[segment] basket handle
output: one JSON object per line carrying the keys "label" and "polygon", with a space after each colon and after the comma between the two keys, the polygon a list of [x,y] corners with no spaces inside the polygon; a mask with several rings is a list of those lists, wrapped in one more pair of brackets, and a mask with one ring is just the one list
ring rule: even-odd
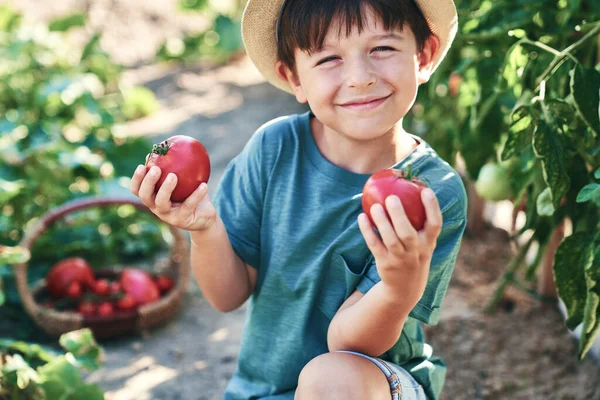
{"label": "basket handle", "polygon": [[[76,199],[50,211],[39,219],[32,229],[26,232],[19,245],[29,250],[40,236],[58,220],[73,212],[83,209],[95,207],[101,207],[121,205],[132,205],[137,209],[148,213],[156,217],[157,220],[164,222],[154,215],[148,207],[144,205],[141,201],[125,197],[123,198],[88,198]],[[47,311],[38,306],[30,290],[27,277],[28,273],[28,262],[13,265],[13,269],[18,292],[25,308],[30,315],[36,320],[38,313]],[[172,258],[181,251],[180,247],[186,245],[185,238],[181,230],[171,225],[167,224],[174,238],[174,244],[171,249],[170,256]],[[83,317],[76,313],[72,317],[78,316],[83,320]]]}

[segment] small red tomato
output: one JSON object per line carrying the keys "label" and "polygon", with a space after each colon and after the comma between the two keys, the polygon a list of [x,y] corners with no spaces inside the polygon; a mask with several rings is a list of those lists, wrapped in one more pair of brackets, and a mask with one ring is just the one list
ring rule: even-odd
{"label": "small red tomato", "polygon": [[171,200],[175,202],[183,202],[202,182],[208,182],[211,170],[208,152],[201,142],[191,137],[184,135],[175,135],[160,143],[154,145],[151,153],[147,157],[146,164],[146,171],[149,171],[152,166],[158,166],[161,170],[161,176],[155,186],[155,192],[157,192],[169,173],[174,173],[177,177],[177,184],[171,195]]}
{"label": "small red tomato", "polygon": [[422,181],[415,177],[413,177],[409,167],[409,172],[407,173],[401,170],[393,169],[386,169],[376,172],[368,179],[363,188],[362,197],[362,206],[363,210],[370,220],[373,225],[375,226],[370,213],[371,206],[378,203],[385,207],[385,199],[391,195],[396,195],[400,199],[408,219],[416,230],[422,230],[426,219],[425,209],[421,199],[421,191],[427,187]]}
{"label": "small red tomato", "polygon": [[130,310],[135,308],[136,306],[136,302],[134,298],[130,295],[129,294],[125,294],[122,298],[117,301],[117,308],[121,310]]}
{"label": "small red tomato", "polygon": [[78,306],[78,312],[83,315],[94,315],[96,311],[96,307],[94,303],[87,301],[83,300],[85,301],[80,302]]}
{"label": "small red tomato", "polygon": [[103,316],[108,316],[112,314],[113,314],[114,308],[112,304],[108,302],[103,302],[98,305],[97,311],[98,315]]}
{"label": "small red tomato", "polygon": [[112,281],[114,282],[110,282],[110,293],[117,294],[121,292],[122,290],[120,283],[117,281]]}
{"label": "small red tomato", "polygon": [[76,299],[80,297],[81,297],[82,293],[83,293],[81,284],[79,282],[75,281],[70,284],[67,289],[66,293],[69,298]]}
{"label": "small red tomato", "polygon": [[95,282],[93,289],[94,293],[95,293],[102,296],[108,295],[110,291],[110,286],[108,280],[104,279],[100,279]]}
{"label": "small red tomato", "polygon": [[155,281],[158,287],[161,294],[163,294],[169,291],[173,288],[175,284],[173,280],[169,277],[165,275],[158,275],[155,279]]}

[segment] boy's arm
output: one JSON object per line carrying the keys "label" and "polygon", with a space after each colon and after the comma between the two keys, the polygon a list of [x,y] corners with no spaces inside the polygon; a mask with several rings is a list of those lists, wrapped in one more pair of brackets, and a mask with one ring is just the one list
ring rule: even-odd
{"label": "boy's arm", "polygon": [[357,290],[344,302],[334,317],[328,329],[328,346],[330,351],[343,350],[350,350],[376,357],[388,351],[399,339],[406,319],[411,311],[422,295],[424,287],[412,291],[418,284],[412,285],[409,280],[404,295],[398,296],[397,289],[393,289],[394,293],[389,292],[390,288],[386,287],[381,281],[364,295]]}
{"label": "boy's arm", "polygon": [[353,293],[344,303],[331,322],[328,332],[328,346],[330,351],[341,350],[353,350],[370,355],[377,356],[387,351],[398,341],[405,321],[411,311],[423,295],[428,280],[430,264],[442,225],[442,216],[436,196],[431,189],[424,189],[422,193],[422,199],[426,212],[426,221],[424,229],[418,232],[414,229],[408,219],[400,201],[396,196],[391,196],[386,199],[385,206],[390,217],[388,218],[382,205],[378,204],[373,205],[370,211],[381,237],[377,235],[365,214],[359,215],[359,226],[366,243],[374,257],[377,270],[381,280],[364,295],[359,292]]}
{"label": "boy's arm", "polygon": [[228,312],[236,309],[243,304],[254,290],[257,276],[257,270],[251,266],[244,263],[234,251],[222,220],[217,216],[216,221],[209,229],[191,232],[191,260],[192,272],[205,297],[214,308],[222,312]]}

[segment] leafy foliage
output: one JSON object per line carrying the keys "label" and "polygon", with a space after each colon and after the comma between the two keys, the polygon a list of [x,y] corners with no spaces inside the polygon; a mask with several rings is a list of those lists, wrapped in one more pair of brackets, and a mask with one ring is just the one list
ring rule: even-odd
{"label": "leafy foliage", "polygon": [[244,2],[240,0],[218,1],[212,0],[181,0],[179,4],[182,11],[189,12],[201,12],[212,20],[212,25],[207,29],[198,33],[188,33],[181,37],[172,37],[165,41],[156,54],[157,59],[161,61],[177,61],[182,62],[195,61],[201,59],[208,59],[218,62],[225,62],[235,53],[242,50],[243,45],[241,37],[241,14]]}
{"label": "leafy foliage", "polygon": [[[555,276],[561,297],[569,308],[569,327],[582,322],[585,333],[579,355],[584,356],[600,326],[600,308],[598,304],[598,284],[600,243],[592,239],[599,229],[600,184],[598,171],[600,166],[600,74],[598,48],[600,28],[600,5],[597,1],[535,0],[520,0],[508,2],[495,2],[488,0],[461,0],[456,2],[459,14],[459,31],[455,44],[426,89],[421,91],[409,123],[414,132],[424,134],[444,158],[451,160],[458,152],[466,162],[468,178],[475,179],[486,162],[506,164],[516,208],[522,200],[527,204],[525,225],[519,235],[532,230],[541,248],[545,248],[552,231],[565,217],[573,221],[574,237],[565,239],[555,260]],[[534,276],[535,264],[528,272],[529,277]]]}
{"label": "leafy foliage", "polygon": [[93,370],[99,368],[102,361],[102,350],[95,341],[91,331],[88,328],[63,334],[58,341],[66,353],[60,354],[36,344],[10,340],[0,340],[0,398],[5,399],[47,400],[54,399],[83,400],[101,400],[105,398],[103,392],[98,386],[84,382],[81,377],[80,369]]}

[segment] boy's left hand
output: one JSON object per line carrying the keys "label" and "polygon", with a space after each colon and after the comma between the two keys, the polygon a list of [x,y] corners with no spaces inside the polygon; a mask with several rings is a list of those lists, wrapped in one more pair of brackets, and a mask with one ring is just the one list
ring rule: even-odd
{"label": "boy's left hand", "polygon": [[400,200],[397,196],[390,196],[386,198],[386,208],[391,218],[386,217],[385,211],[381,204],[374,204],[371,208],[371,215],[380,234],[381,238],[376,233],[366,214],[361,213],[358,218],[359,227],[368,247],[374,256],[378,272],[383,284],[393,290],[389,293],[405,293],[410,287],[410,291],[419,290],[419,298],[421,297],[426,285],[432,256],[442,227],[442,214],[436,197],[433,191],[429,188],[422,190],[421,197],[426,213],[426,222],[424,228],[417,232],[408,219]]}

